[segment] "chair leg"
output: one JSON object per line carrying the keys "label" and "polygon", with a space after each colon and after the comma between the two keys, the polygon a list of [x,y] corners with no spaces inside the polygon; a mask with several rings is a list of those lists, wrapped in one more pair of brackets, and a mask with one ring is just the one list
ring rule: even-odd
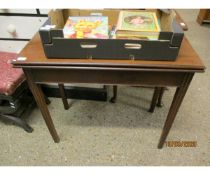
{"label": "chair leg", "polygon": [[66,110],[69,109],[69,106],[65,91],[64,86],[64,84],[58,84],[60,93],[64,107]]}
{"label": "chair leg", "polygon": [[28,125],[24,120],[18,117],[12,116],[13,115],[0,114],[1,119],[2,118],[13,122],[24,129],[25,131],[30,133],[33,132],[33,128]]}
{"label": "chair leg", "polygon": [[113,87],[113,96],[110,100],[111,103],[115,103],[117,98],[117,86],[115,84]]}
{"label": "chair leg", "polygon": [[163,87],[161,87],[160,92],[158,99],[157,105],[158,107],[162,107],[163,106],[162,99],[164,92],[165,88]]}
{"label": "chair leg", "polygon": [[157,99],[158,100],[161,88],[159,87],[155,87],[152,100],[151,102],[150,109],[148,111],[152,113],[154,112],[155,107],[157,103]]}

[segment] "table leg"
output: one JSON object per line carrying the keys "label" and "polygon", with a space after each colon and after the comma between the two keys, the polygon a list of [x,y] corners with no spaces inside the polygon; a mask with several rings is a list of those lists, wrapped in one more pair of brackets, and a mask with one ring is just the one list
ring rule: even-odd
{"label": "table leg", "polygon": [[60,93],[63,103],[64,107],[66,110],[69,109],[69,106],[65,91],[64,86],[64,84],[58,84]]}
{"label": "table leg", "polygon": [[160,92],[158,99],[157,105],[158,107],[162,107],[163,106],[162,102],[162,98],[164,93],[164,87],[161,87]]}
{"label": "table leg", "polygon": [[188,88],[193,77],[194,73],[186,73],[186,75],[184,77],[183,82],[182,82],[180,87],[177,87],[175,94],[173,98],[172,105],[171,103],[170,109],[168,113],[168,115],[165,122],[162,132],[158,146],[159,149],[163,147],[164,144],[171,127],[178,111],[181,104],[183,100]]}
{"label": "table leg", "polygon": [[159,87],[155,87],[154,91],[153,96],[150,107],[149,112],[153,113],[156,105],[157,104],[157,100],[158,100],[161,88]]}
{"label": "table leg", "polygon": [[113,85],[113,96],[110,100],[111,103],[115,103],[117,98],[117,85]]}
{"label": "table leg", "polygon": [[24,70],[24,72],[26,76],[28,84],[34,97],[41,112],[47,126],[51,135],[53,138],[54,142],[58,143],[60,141],[59,137],[55,128],[46,103],[45,98],[40,85],[38,85],[33,81],[33,77],[30,71],[31,70]]}

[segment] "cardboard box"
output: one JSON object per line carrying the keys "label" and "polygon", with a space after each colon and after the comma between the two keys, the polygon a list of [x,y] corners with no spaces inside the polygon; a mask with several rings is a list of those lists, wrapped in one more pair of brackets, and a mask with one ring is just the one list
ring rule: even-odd
{"label": "cardboard box", "polygon": [[[157,15],[160,20],[161,26],[161,31],[159,36],[159,40],[154,41],[152,40],[140,40],[118,39],[68,39],[63,37],[62,27],[59,29],[47,29],[41,28],[40,33],[45,53],[48,58],[71,58],[106,59],[119,59],[152,60],[167,60],[174,61],[178,55],[182,40],[184,35],[183,31],[179,25],[176,21],[176,16],[175,12],[168,14],[163,12],[159,10],[148,10],[151,11],[155,11]],[[109,25],[116,25],[117,23],[119,13],[121,9],[66,9],[62,11],[62,17],[65,22],[69,16],[81,16],[98,15],[109,16]],[[83,47],[85,46],[92,46],[90,47]],[[140,9],[134,9],[138,11]]]}

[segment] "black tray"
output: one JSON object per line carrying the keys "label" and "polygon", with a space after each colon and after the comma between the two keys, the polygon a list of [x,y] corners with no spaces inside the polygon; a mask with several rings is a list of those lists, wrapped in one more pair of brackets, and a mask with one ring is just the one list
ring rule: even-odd
{"label": "black tray", "polygon": [[[138,60],[159,60],[174,61],[178,55],[184,34],[182,29],[174,18],[171,25],[172,31],[168,32],[161,31],[158,40],[138,40],[116,39],[68,39],[63,37],[63,33],[62,29],[57,29],[41,27],[39,31],[43,46],[44,51],[47,58],[72,58],[102,59],[108,59],[113,60],[117,59],[124,60],[131,60],[129,59]],[[44,24],[44,26],[50,23],[50,19]]]}

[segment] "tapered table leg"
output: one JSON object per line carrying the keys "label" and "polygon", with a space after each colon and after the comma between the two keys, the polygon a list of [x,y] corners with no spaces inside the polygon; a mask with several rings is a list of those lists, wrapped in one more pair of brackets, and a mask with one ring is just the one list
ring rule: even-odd
{"label": "tapered table leg", "polygon": [[158,146],[159,149],[163,147],[164,144],[168,134],[170,130],[177,113],[185,95],[192,79],[194,74],[195,73],[186,73],[186,74],[180,87],[177,87],[172,103],[165,122],[160,139]]}
{"label": "tapered table leg", "polygon": [[64,86],[64,84],[58,84],[60,93],[64,107],[66,110],[69,109],[69,106],[65,91]]}
{"label": "tapered table leg", "polygon": [[158,98],[160,93],[161,88],[159,87],[155,87],[152,100],[151,102],[150,109],[148,111],[152,113],[153,112],[154,112],[155,107],[157,103]]}
{"label": "tapered table leg", "polygon": [[117,98],[117,86],[115,84],[113,87],[113,96],[110,100],[111,103],[115,103]]}
{"label": "tapered table leg", "polygon": [[162,107],[163,106],[162,102],[162,98],[164,93],[164,87],[161,87],[158,99],[157,104],[158,107]]}
{"label": "tapered table leg", "polygon": [[38,85],[33,81],[33,77],[30,71],[31,70],[24,70],[25,76],[26,74],[27,81],[33,95],[40,110],[47,126],[52,137],[54,141],[54,142],[58,143],[60,141],[59,137],[55,128],[46,103],[45,98],[40,85]]}

